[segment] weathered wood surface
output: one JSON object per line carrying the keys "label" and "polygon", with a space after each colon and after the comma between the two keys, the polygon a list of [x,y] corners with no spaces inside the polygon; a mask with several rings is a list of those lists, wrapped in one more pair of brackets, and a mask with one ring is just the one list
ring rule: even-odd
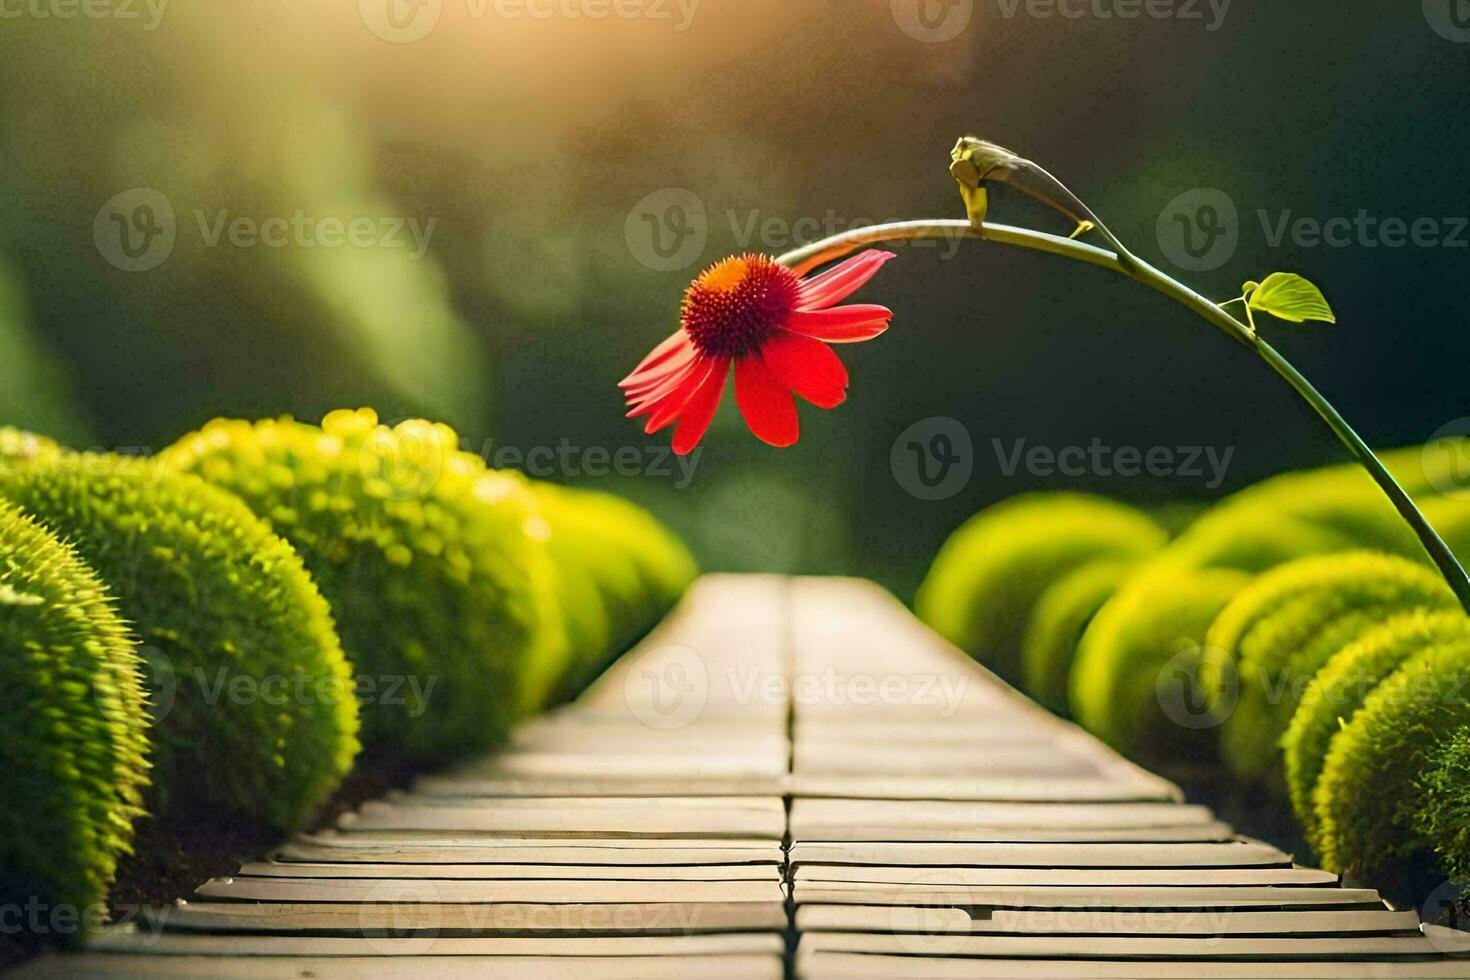
{"label": "weathered wood surface", "polygon": [[22,971],[31,976],[566,978],[795,977],[1314,978],[1470,977],[1470,936],[1420,924],[1413,913],[1391,910],[1372,889],[1351,888],[1224,824],[1205,808],[1185,804],[1177,788],[1028,701],[944,644],[883,591],[859,581],[715,576],[701,581],[668,620],[573,704],[520,727],[504,753],[428,777],[201,887],[191,900],[97,937],[85,954],[45,958]]}

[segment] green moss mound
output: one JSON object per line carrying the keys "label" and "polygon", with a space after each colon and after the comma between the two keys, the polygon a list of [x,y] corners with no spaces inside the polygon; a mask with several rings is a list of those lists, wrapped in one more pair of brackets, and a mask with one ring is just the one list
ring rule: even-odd
{"label": "green moss mound", "polygon": [[1418,781],[1416,787],[1423,803],[1416,813],[1415,826],[1419,833],[1433,848],[1447,874],[1456,877],[1470,876],[1470,726],[1455,730],[1438,744],[1429,756],[1429,767]]}
{"label": "green moss mound", "polygon": [[541,520],[526,482],[516,475],[488,470],[478,457],[458,450],[458,437],[450,427],[415,419],[384,427],[371,410],[329,413],[320,428],[289,419],[246,421],[217,420],[180,440],[162,455],[166,463],[238,494],[298,550],[332,607],[359,679],[365,743],[389,748],[417,761],[435,762],[496,747],[528,703],[524,678],[565,655]]}
{"label": "green moss mound", "polygon": [[1080,723],[1120,750],[1151,758],[1174,754],[1205,758],[1212,752],[1215,722],[1204,710],[1203,692],[1198,688],[1205,633],[1221,609],[1251,580],[1247,573],[1225,569],[1182,569],[1162,567],[1143,572],[1099,611],[1085,631],[1074,660],[1070,687],[1072,711]]}
{"label": "green moss mound", "polygon": [[1414,790],[1435,765],[1434,751],[1458,730],[1470,724],[1470,703],[1464,694],[1465,680],[1470,671],[1470,631],[1469,627],[1460,634],[1424,648],[1377,686],[1332,741],[1313,793],[1317,847],[1323,866],[1336,872],[1370,878],[1390,873],[1401,861],[1432,849],[1437,841],[1423,834],[1425,800]]}
{"label": "green moss mound", "polygon": [[1281,785],[1279,743],[1309,683],[1337,651],[1397,614],[1415,609],[1444,610],[1457,608],[1455,597],[1435,570],[1423,564],[1372,551],[1355,551],[1292,561],[1258,577],[1225,608],[1206,636],[1207,661],[1212,671],[1234,670],[1239,682],[1238,698],[1220,733],[1223,759],[1238,776]]}
{"label": "green moss mound", "polygon": [[[1235,568],[1259,573],[1296,558],[1351,549],[1373,549],[1422,561],[1425,557],[1414,535],[1372,479],[1355,464],[1282,474],[1261,482],[1228,498],[1201,518],[1170,546],[1167,556],[1183,565]],[[1433,522],[1452,545],[1470,547],[1470,502],[1437,497],[1435,487],[1452,478],[1450,456],[1428,453],[1418,446],[1386,452],[1380,457],[1409,493],[1421,499]]]}
{"label": "green moss mound", "polygon": [[0,493],[68,541],[109,586],[124,617],[133,624],[157,675],[152,702],[156,809],[187,804],[220,806],[284,830],[300,825],[338,785],[356,753],[357,705],[330,611],[295,552],[234,497],[190,476],[169,471],[153,462],[98,454],[63,454],[0,467]]}
{"label": "green moss mound", "polygon": [[25,908],[34,900],[51,909],[64,905],[96,914],[105,897],[120,856],[130,850],[133,819],[141,814],[141,794],[146,782],[147,715],[133,642],[95,574],[66,545],[10,504],[0,503],[0,718],[8,731],[0,741],[0,773],[4,774],[5,804],[0,809],[0,907]]}
{"label": "green moss mound", "polygon": [[1470,623],[1459,610],[1436,612],[1418,610],[1391,618],[1335,652],[1306,688],[1281,740],[1286,782],[1292,805],[1302,823],[1308,840],[1317,846],[1316,814],[1312,796],[1332,741],[1346,721],[1350,720],[1375,688],[1405,662],[1425,649],[1463,635]]}
{"label": "green moss mound", "polygon": [[571,650],[567,667],[549,699],[557,702],[577,694],[614,657],[655,624],[683,593],[698,571],[685,545],[643,509],[614,495],[536,482],[532,485],[551,533],[547,544],[557,570]]}
{"label": "green moss mound", "polygon": [[1137,567],[1137,562],[1101,560],[1080,566],[1048,586],[1036,602],[1022,641],[1023,678],[1026,690],[1053,711],[1063,712],[1068,709],[1068,689],[1072,666],[1078,644],[1092,619]]}
{"label": "green moss mound", "polygon": [[1074,493],[1043,493],[1016,497],[982,511],[955,532],[943,545],[916,596],[915,607],[920,617],[946,638],[1004,676],[1014,679],[1020,675],[1023,635],[1037,599],[1055,580],[1082,565],[1104,558],[1127,559],[1150,554],[1165,545],[1165,533],[1155,522],[1135,509],[1104,498]]}
{"label": "green moss mound", "polygon": [[[1416,539],[1373,481],[1354,464],[1281,474],[1237,493],[1204,514],[1128,580],[1111,602],[1139,608],[1155,602],[1150,593],[1169,590],[1171,575],[1185,575],[1196,569],[1217,568],[1260,574],[1300,558],[1337,553],[1373,546],[1420,563],[1426,559]],[[1453,454],[1427,454],[1418,446],[1382,453],[1382,459],[1411,494],[1421,497],[1432,521],[1450,544],[1470,557],[1470,507],[1467,502],[1434,497],[1434,488],[1452,476]],[[1074,682],[1096,683],[1097,671],[1074,671]],[[1219,690],[1219,675],[1212,673],[1204,679],[1206,689]],[[1073,691],[1073,701],[1097,700],[1084,691]],[[1088,714],[1105,717],[1106,711]]]}
{"label": "green moss mound", "polygon": [[61,447],[53,441],[43,436],[9,427],[0,427],[0,461],[18,462],[56,453],[61,451]]}

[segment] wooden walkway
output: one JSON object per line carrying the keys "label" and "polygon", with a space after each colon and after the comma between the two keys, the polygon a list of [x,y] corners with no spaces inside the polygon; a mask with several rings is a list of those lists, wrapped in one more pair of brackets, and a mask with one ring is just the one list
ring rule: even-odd
{"label": "wooden walkway", "polygon": [[1391,911],[1372,890],[1352,889],[1221,823],[1205,808],[1183,804],[1176,788],[1038,708],[948,647],[876,586],[849,580],[712,577],[701,580],[678,610],[576,703],[521,728],[510,751],[365,806],[329,832],[299,838],[138,927],[100,935],[85,954],[49,957],[20,971],[26,976],[389,977],[675,978],[891,977],[1236,978],[1470,977],[1470,935],[1420,925],[1414,912]]}

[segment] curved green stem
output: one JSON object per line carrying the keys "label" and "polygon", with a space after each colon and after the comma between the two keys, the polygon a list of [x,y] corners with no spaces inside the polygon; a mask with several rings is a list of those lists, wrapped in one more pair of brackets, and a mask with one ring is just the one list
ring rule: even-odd
{"label": "curved green stem", "polygon": [[1418,537],[1424,549],[1466,610],[1470,614],[1470,576],[1404,489],[1341,414],[1283,355],[1217,304],[1128,252],[1116,253],[1067,238],[1007,225],[938,219],[888,223],[851,230],[786,253],[777,259],[800,274],[866,246],[895,241],[978,239],[1047,252],[1109,270],[1140,282],[1189,308],[1234,340],[1254,350],[1316,413],[1370,475]]}

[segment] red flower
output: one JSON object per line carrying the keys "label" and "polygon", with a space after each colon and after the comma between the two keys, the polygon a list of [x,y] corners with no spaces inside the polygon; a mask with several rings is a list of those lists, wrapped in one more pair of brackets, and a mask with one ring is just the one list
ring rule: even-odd
{"label": "red flower", "polygon": [[672,449],[683,456],[698,444],[713,419],[733,362],[737,403],[753,435],[779,448],[796,443],[800,429],[793,392],[819,408],[830,409],[845,401],[848,374],[829,344],[866,341],[886,331],[893,312],[877,305],[834,306],[865,284],[894,254],[868,250],[812,278],[803,279],[765,255],[752,254],[724,259],[701,274],[685,292],[680,329],[656,347],[621,384],[630,408],[628,417],[648,416],[645,431],[650,434],[676,423]]}

